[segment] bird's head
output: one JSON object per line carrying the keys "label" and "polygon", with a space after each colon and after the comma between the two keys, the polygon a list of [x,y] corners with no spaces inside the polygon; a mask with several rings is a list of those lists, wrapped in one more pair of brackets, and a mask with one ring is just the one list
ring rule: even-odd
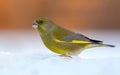
{"label": "bird's head", "polygon": [[45,32],[51,30],[49,29],[53,28],[54,24],[52,21],[46,18],[37,18],[33,23],[32,27],[33,27],[39,31],[41,32]]}

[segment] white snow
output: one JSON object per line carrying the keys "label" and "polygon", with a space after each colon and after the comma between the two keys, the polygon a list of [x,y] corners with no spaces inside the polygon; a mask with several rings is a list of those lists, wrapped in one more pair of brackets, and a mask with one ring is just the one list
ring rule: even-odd
{"label": "white snow", "polygon": [[120,75],[120,41],[119,37],[120,37],[119,31],[114,31],[103,33],[104,31],[93,32],[97,34],[98,35],[91,34],[93,33],[92,31],[88,31],[89,33],[86,32],[86,35],[90,36],[94,35],[96,39],[97,38],[98,38],[116,46],[115,48],[103,47],[94,48],[88,49],[82,52],[79,56],[80,57],[75,57],[75,56],[71,58],[65,58],[61,57],[54,53],[48,50],[43,44],[38,34],[34,31],[31,31],[27,30],[25,31],[0,31],[0,75]]}

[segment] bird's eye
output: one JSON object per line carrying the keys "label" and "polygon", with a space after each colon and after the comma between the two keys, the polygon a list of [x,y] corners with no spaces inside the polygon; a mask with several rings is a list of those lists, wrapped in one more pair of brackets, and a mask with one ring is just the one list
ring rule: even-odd
{"label": "bird's eye", "polygon": [[43,21],[41,20],[37,23],[42,24],[43,24]]}

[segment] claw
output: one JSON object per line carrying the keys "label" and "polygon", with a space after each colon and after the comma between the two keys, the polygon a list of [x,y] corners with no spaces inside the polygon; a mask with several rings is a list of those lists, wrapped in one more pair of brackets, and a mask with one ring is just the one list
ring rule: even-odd
{"label": "claw", "polygon": [[71,56],[66,54],[61,54],[63,55],[58,55],[62,57],[66,57],[73,58]]}

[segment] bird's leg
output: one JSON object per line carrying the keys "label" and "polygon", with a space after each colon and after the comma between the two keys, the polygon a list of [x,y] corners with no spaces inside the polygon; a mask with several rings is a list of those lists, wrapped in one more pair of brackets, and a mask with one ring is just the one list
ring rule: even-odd
{"label": "bird's leg", "polygon": [[73,58],[68,54],[70,53],[64,53],[66,54],[62,54],[59,56],[66,57]]}

